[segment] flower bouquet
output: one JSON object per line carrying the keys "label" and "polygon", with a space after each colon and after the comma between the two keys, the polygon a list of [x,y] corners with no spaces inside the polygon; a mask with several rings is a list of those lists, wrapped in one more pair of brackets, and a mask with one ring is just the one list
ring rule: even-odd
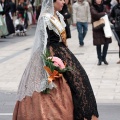
{"label": "flower bouquet", "polygon": [[[65,71],[70,71],[73,69],[70,67],[65,65],[67,64],[63,62],[60,58],[53,56],[51,58],[50,53],[47,49],[46,51],[43,55],[43,59],[45,64],[44,68],[48,74],[49,75],[48,78],[48,84],[49,84],[58,78],[62,77],[62,73],[67,72]],[[42,92],[47,93],[51,92],[50,91],[50,89],[49,88],[45,88],[47,89]]]}

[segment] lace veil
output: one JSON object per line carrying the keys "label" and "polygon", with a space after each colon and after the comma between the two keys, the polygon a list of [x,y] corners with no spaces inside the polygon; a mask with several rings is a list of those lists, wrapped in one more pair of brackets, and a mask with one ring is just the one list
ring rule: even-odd
{"label": "lace veil", "polygon": [[35,34],[35,41],[33,47],[31,56],[27,66],[23,74],[18,90],[18,100],[22,100],[25,96],[32,96],[33,92],[35,91],[40,92],[48,88],[52,89],[52,88],[56,86],[52,83],[48,86],[47,81],[47,74],[44,69],[43,66],[44,66],[44,62],[41,56],[42,56],[43,53],[46,47],[47,41],[47,37],[46,24],[45,19],[46,19],[44,15],[45,13],[49,13],[53,15],[54,13],[54,9],[53,0],[43,0],[42,5],[41,13],[39,17]]}

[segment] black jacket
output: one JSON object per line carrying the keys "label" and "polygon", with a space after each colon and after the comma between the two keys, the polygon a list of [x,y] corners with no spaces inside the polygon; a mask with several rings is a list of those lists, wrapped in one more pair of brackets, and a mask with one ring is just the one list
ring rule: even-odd
{"label": "black jacket", "polygon": [[66,4],[64,4],[63,9],[59,12],[64,16],[64,20],[66,24],[66,29],[65,27],[67,38],[71,38],[71,36],[70,25],[68,23],[67,18],[68,20],[71,16],[71,14],[69,12]]}

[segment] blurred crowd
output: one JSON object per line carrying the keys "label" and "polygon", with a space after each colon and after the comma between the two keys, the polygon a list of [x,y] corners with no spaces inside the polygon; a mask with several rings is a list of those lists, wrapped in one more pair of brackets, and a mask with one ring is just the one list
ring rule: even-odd
{"label": "blurred crowd", "polygon": [[[65,3],[63,7],[62,11],[58,11],[64,16],[64,20],[66,24],[66,28],[65,28],[67,36],[67,38],[71,38],[71,34],[70,27],[71,24],[77,27],[78,34],[78,38],[80,46],[84,46],[84,39],[87,33],[89,23],[94,24],[92,23],[98,20],[102,17],[106,15],[108,15],[108,17],[110,21],[113,25],[114,30],[112,29],[113,30],[115,35],[118,42],[119,50],[119,59],[120,57],[120,0],[65,0]],[[1,38],[5,38],[11,34],[16,35],[26,35],[27,30],[29,26],[36,23],[40,14],[41,8],[41,0],[19,0],[16,4],[14,0],[1,0],[0,3],[0,36]],[[96,49],[99,61],[98,60],[98,65],[101,65],[102,61],[108,66],[108,62],[106,61],[106,57],[109,43],[113,42],[112,41],[110,37],[109,41],[104,35],[103,29],[99,30],[94,30],[93,28],[93,44],[96,45]],[[101,45],[103,45],[103,52],[101,46]],[[116,30],[116,24],[118,28]],[[120,65],[120,60],[118,62]]]}
{"label": "blurred crowd", "polygon": [[[95,47],[96,45],[96,51],[98,60],[98,64],[96,65],[102,65],[102,62],[107,65],[109,64],[107,60],[106,59],[107,53],[109,46],[110,43],[112,43],[112,32],[115,37],[118,43],[119,53],[119,60],[116,64],[120,64],[120,0],[74,0],[73,9],[73,25],[77,27],[78,34],[78,38],[80,46],[84,46],[84,39],[88,30],[88,24],[91,23],[92,25],[93,44]],[[99,21],[102,19],[104,19],[104,28],[103,26],[95,29],[94,27],[94,23]],[[108,35],[109,33],[109,37]],[[100,22],[99,23],[100,25]]]}
{"label": "blurred crowd", "polygon": [[14,0],[1,0],[0,3],[0,36],[1,38],[5,38],[10,35],[12,34],[15,35],[26,35],[27,30],[30,25],[35,24],[36,24],[36,22],[39,16],[40,12],[41,6],[40,4],[36,6],[34,0],[19,0],[17,4],[16,4]]}
{"label": "blurred crowd", "polygon": [[[36,24],[36,22],[39,16],[41,7],[40,0],[19,0],[17,4],[16,3],[14,0],[0,0],[0,37],[3,38],[7,38],[5,37],[11,34],[15,34],[19,35],[19,33],[26,33],[28,27],[33,24]],[[68,27],[69,26],[73,23],[74,17],[73,8],[74,10],[74,4],[79,1],[77,0],[65,0],[66,4],[66,6],[63,7],[63,11],[60,12],[62,13],[67,10],[67,14],[68,12],[69,14],[69,16],[67,16],[63,14],[64,17],[67,17],[65,21]],[[107,9],[110,10],[117,4],[117,1],[115,0],[103,0],[103,2]],[[80,1],[85,1],[89,3],[90,6],[91,4],[91,0],[82,0]],[[70,33],[69,28],[65,29],[71,34]],[[68,38],[70,38],[71,35],[70,34]],[[66,8],[67,5],[67,9]],[[66,10],[64,10],[65,8]]]}

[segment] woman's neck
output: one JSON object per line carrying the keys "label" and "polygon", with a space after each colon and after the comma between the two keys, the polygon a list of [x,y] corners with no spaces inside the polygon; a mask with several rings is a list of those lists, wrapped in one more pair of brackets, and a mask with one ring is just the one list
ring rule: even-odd
{"label": "woman's neck", "polygon": [[56,10],[54,10],[54,16],[58,15],[56,14]]}
{"label": "woman's neck", "polygon": [[56,12],[58,11],[54,11],[54,17],[59,20],[57,13]]}

